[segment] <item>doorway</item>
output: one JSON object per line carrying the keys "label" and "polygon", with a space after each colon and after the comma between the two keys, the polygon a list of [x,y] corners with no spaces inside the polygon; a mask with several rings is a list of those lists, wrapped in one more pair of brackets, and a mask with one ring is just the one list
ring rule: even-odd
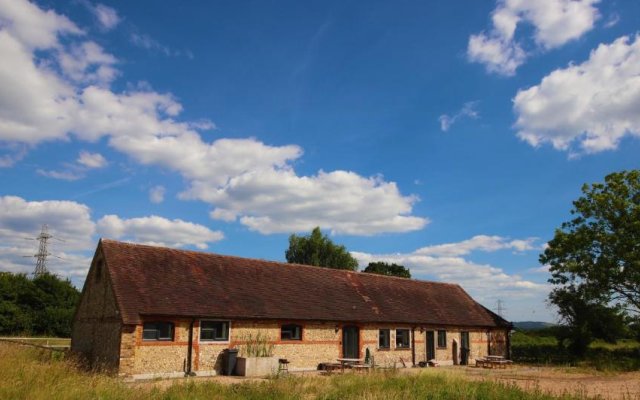
{"label": "doorway", "polygon": [[435,332],[433,331],[427,331],[426,352],[426,361],[428,361],[432,360],[436,358],[435,353]]}
{"label": "doorway", "polygon": [[461,331],[461,357],[460,364],[463,365],[468,365],[470,349],[470,347],[469,332],[465,331]]}
{"label": "doorway", "polygon": [[356,326],[344,326],[343,329],[342,340],[343,358],[359,358],[360,354],[359,343],[359,328]]}
{"label": "doorway", "polygon": [[453,339],[452,346],[452,356],[453,364],[455,365],[459,365],[458,348],[458,341],[455,339]]}

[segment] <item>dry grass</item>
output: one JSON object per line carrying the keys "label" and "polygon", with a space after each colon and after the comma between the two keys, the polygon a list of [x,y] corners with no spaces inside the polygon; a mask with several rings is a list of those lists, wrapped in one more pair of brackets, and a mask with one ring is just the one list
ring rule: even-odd
{"label": "dry grass", "polygon": [[[97,373],[81,372],[71,361],[52,357],[50,352],[21,346],[0,343],[0,399],[58,400],[75,399],[256,399],[411,399],[550,399],[555,398],[537,391],[526,392],[511,385],[489,382],[470,382],[448,373],[437,373],[399,374],[394,372],[376,373],[364,376],[350,374],[328,377],[291,377],[228,385],[223,385],[213,380],[176,380],[170,385],[129,385],[116,378]],[[582,398],[565,395],[559,398],[568,399]]]}

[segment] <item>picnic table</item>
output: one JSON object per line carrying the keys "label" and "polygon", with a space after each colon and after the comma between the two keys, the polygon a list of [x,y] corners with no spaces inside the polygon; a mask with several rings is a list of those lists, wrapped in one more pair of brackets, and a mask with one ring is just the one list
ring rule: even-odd
{"label": "picnic table", "polygon": [[502,356],[490,355],[483,358],[476,359],[476,366],[486,368],[505,368],[512,365],[512,361],[506,359]]}
{"label": "picnic table", "polygon": [[341,365],[342,372],[344,372],[345,367],[352,367],[356,365],[362,365],[363,359],[357,358],[338,358],[337,360]]}

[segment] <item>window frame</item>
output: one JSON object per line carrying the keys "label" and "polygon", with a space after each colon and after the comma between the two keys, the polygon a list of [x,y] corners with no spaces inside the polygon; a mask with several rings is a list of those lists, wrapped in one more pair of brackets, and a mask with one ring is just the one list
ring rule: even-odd
{"label": "window frame", "polygon": [[[229,343],[231,336],[231,329],[232,329],[230,320],[212,319],[200,319],[198,339],[199,343]],[[208,322],[215,323],[227,323],[227,335],[226,339],[215,339],[217,338],[209,339],[203,339],[202,336],[203,328],[203,324]]]}
{"label": "window frame", "polygon": [[[295,323],[288,323],[284,324],[281,324],[280,329],[280,340],[283,341],[290,342],[288,341],[295,342],[299,342],[303,341],[304,332],[304,328],[303,325]],[[292,327],[295,329],[291,332],[294,333],[296,329],[297,329],[299,333],[299,337],[293,337],[293,335],[289,338],[284,338],[283,335],[283,330],[286,328],[290,328],[288,327]]]}
{"label": "window frame", "polygon": [[[378,339],[378,349],[381,350],[390,350],[391,348],[391,329],[389,328],[381,328],[380,330],[379,328]],[[381,333],[386,330],[386,337],[387,345],[386,347],[381,345]]]}
{"label": "window frame", "polygon": [[[438,349],[446,349],[447,347],[447,331],[445,330],[438,330],[437,333],[437,337],[436,344]],[[444,345],[441,345],[441,336],[443,339]]]}
{"label": "window frame", "polygon": [[[173,342],[175,338],[175,323],[168,321],[148,321],[143,323],[142,334],[142,342]],[[168,325],[170,328],[170,333],[169,337],[160,337],[161,330],[157,327],[162,324],[163,325]],[[148,325],[155,325],[154,329],[153,329],[156,333],[155,338],[145,338],[145,331],[149,331],[152,330],[144,327]]]}
{"label": "window frame", "polygon": [[[396,328],[395,333],[396,334],[395,339],[395,348],[404,350],[407,349],[411,349],[411,330],[408,328]],[[398,333],[399,331],[403,331],[407,333],[407,341],[406,346],[403,345],[399,346],[398,343],[398,337],[399,337]]]}

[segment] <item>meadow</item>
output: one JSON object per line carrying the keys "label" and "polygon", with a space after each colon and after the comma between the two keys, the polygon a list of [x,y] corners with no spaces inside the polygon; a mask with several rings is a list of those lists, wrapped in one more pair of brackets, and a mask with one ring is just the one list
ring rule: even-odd
{"label": "meadow", "polygon": [[515,362],[542,365],[555,365],[574,366],[586,368],[592,368],[599,371],[635,371],[640,370],[640,342],[630,339],[622,339],[613,344],[598,340],[591,343],[585,355],[579,358],[570,353],[566,348],[560,346],[556,338],[547,331],[541,331],[517,331],[512,336],[512,357]]}
{"label": "meadow", "polygon": [[59,356],[63,353],[4,343],[0,343],[0,399],[60,400],[75,399],[100,399],[104,400],[121,399],[267,399],[428,399],[521,399],[526,400],[559,399],[581,399],[585,396],[562,395],[554,397],[535,390],[524,391],[512,385],[486,381],[469,381],[447,372],[422,371],[415,374],[404,374],[397,371],[375,372],[368,375],[347,374],[331,376],[293,376],[255,381],[238,381],[239,383],[225,384],[213,379],[178,379],[170,382],[160,381],[142,384],[128,383],[121,379],[97,372],[85,372],[79,369],[73,361]]}

